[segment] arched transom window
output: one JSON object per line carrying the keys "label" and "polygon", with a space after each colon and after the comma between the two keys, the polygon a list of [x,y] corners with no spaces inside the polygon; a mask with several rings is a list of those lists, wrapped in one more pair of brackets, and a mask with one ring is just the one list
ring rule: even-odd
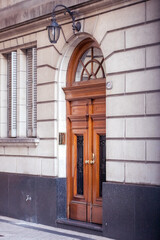
{"label": "arched transom window", "polygon": [[74,86],[79,86],[98,83],[105,81],[105,63],[103,55],[101,49],[100,49],[98,44],[92,39],[91,38],[87,38],[78,44],[77,46],[74,50],[71,57],[68,65],[67,76],[67,87]]}
{"label": "arched transom window", "polygon": [[86,50],[79,59],[78,65],[76,70],[75,81],[75,82],[79,82],[91,80],[105,77],[104,68],[104,59],[101,50],[97,47],[92,46]]}

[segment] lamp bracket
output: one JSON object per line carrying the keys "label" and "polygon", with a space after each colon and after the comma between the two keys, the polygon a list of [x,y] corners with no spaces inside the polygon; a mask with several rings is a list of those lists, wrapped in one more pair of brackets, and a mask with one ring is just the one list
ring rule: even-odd
{"label": "lamp bracket", "polygon": [[53,9],[52,16],[54,20],[56,16],[55,11],[58,7],[62,7],[66,9],[65,10],[64,14],[66,15],[67,11],[72,19],[73,24],[72,25],[73,32],[75,35],[75,30],[78,31],[80,31],[81,27],[81,23],[79,22],[75,23],[75,18],[76,12],[72,11],[67,7],[65,5],[59,4],[60,5],[56,5]]}

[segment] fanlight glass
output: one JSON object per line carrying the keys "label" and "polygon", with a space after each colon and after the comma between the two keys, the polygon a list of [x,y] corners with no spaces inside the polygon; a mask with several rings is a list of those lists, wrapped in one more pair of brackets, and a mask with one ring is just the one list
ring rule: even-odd
{"label": "fanlight glass", "polygon": [[93,79],[102,78],[106,77],[105,76],[104,71],[104,60],[103,55],[100,49],[95,47],[91,47],[85,52],[79,60],[78,66],[76,71],[75,82],[85,81]]}

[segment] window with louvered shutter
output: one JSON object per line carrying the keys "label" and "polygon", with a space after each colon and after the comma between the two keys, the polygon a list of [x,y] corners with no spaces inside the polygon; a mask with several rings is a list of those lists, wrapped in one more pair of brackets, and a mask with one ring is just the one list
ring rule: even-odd
{"label": "window with louvered shutter", "polygon": [[8,75],[8,133],[9,137],[16,137],[17,133],[17,52],[10,52],[12,53],[8,54],[8,65],[7,63],[8,69],[7,73]]}
{"label": "window with louvered shutter", "polygon": [[37,133],[37,52],[36,48],[30,48],[32,49],[27,49],[27,136],[30,137],[35,137]]}

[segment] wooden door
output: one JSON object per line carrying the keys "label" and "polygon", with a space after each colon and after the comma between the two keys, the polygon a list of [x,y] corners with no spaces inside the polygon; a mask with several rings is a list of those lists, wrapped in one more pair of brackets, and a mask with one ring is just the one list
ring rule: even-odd
{"label": "wooden door", "polygon": [[[105,146],[106,138],[105,111],[106,107],[104,94],[105,96],[104,80],[91,87],[89,85],[80,88],[76,87],[65,89],[66,95],[66,99],[68,99],[67,117],[68,125],[68,163],[67,161],[68,169],[68,186],[69,196],[68,207],[69,211],[68,216],[69,218],[77,220],[102,224],[102,183],[106,178],[105,174],[106,174],[105,160],[106,150]],[[99,89],[99,97],[97,97],[97,89]],[[86,91],[87,89],[87,96],[86,97]]]}
{"label": "wooden door", "polygon": [[106,141],[105,132],[105,101],[104,97],[99,99],[90,99],[75,101],[70,102],[71,111],[71,115],[69,117],[71,124],[71,136],[70,140],[71,148],[71,172],[72,178],[71,189],[72,195],[71,200],[69,204],[69,215],[71,219],[73,219],[101,224],[102,222],[102,182],[105,181],[105,139]]}

